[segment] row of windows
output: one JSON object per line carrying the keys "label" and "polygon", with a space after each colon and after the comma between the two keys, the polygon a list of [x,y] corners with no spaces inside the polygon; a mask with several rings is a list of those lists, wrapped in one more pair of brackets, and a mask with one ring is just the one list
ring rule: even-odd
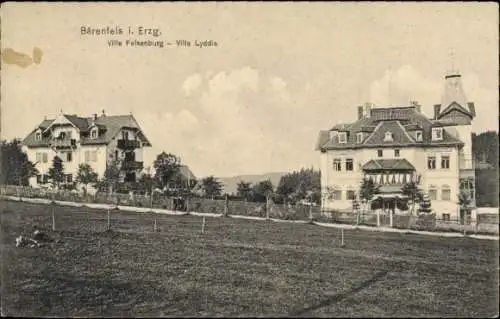
{"label": "row of windows", "polygon": [[[37,180],[37,184],[47,184],[49,181],[49,175],[45,174],[39,174],[36,176]],[[71,174],[65,174],[64,178],[64,182],[68,183],[72,183],[73,181],[73,175]]]}
{"label": "row of windows", "polygon": [[336,200],[352,200],[356,199],[356,192],[353,190],[342,191],[340,190],[334,190],[333,193],[333,199]]}
{"label": "row of windows", "polygon": [[440,192],[442,197],[438,198],[438,189],[435,187],[430,187],[428,190],[428,194],[429,198],[431,201],[434,200],[451,201],[451,190],[449,186],[444,184]]}
{"label": "row of windows", "polygon": [[[97,151],[95,150],[93,151],[85,151],[84,156],[84,161],[87,162],[97,162]],[[48,154],[45,152],[37,152],[36,155],[36,162],[47,163],[48,161]],[[72,162],[72,152],[64,152],[59,154],[59,156],[63,161],[68,162]]]}
{"label": "row of windows", "polygon": [[[333,167],[335,171],[342,171],[342,160],[338,158],[335,158],[333,161]],[[354,167],[354,163],[352,158],[349,158],[345,160],[345,170],[348,171],[353,171]]]}
{"label": "row of windows", "polygon": [[[380,150],[377,150],[377,156],[382,158],[384,153],[382,149],[378,149]],[[394,152],[394,157],[400,157],[400,151],[399,149],[395,149]]]}
{"label": "row of windows", "polygon": [[[432,139],[435,140],[441,140],[442,138],[442,128],[434,128],[432,132]],[[338,135],[339,139],[339,143],[343,143],[341,144],[347,143],[348,136],[348,132],[339,132]],[[361,144],[359,143],[363,143],[365,137],[363,132],[358,132],[356,135],[356,143]],[[393,138],[393,134],[390,132],[386,132],[384,136],[384,142],[389,142],[394,140]],[[422,131],[416,131],[415,134],[415,140],[421,142],[423,139],[423,135]]]}
{"label": "row of windows", "polygon": [[[437,157],[435,156],[429,156],[427,159],[427,167],[429,170],[433,170],[437,168]],[[443,169],[449,169],[450,167],[450,156],[444,155],[442,157],[441,155],[440,168]]]}

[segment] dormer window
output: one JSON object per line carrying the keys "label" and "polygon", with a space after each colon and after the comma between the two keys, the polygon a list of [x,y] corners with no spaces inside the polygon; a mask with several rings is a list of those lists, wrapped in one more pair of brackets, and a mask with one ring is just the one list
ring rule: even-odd
{"label": "dormer window", "polygon": [[92,139],[96,139],[98,136],[98,130],[97,128],[93,128],[90,133],[91,140]]}
{"label": "dormer window", "polygon": [[416,131],[415,133],[415,137],[416,141],[420,141],[419,142],[423,140],[423,138],[422,131]]}
{"label": "dormer window", "polygon": [[339,143],[346,143],[347,141],[347,133],[345,132],[339,132]]}
{"label": "dormer window", "polygon": [[336,131],[329,131],[329,138],[332,139],[333,139],[336,134]]}
{"label": "dormer window", "polygon": [[393,141],[393,136],[391,132],[386,132],[384,138],[384,142],[389,142]]}
{"label": "dormer window", "polygon": [[443,138],[443,130],[440,126],[439,128],[432,128],[432,140],[442,140]]}
{"label": "dormer window", "polygon": [[356,142],[358,143],[362,143],[363,141],[363,134],[364,133],[360,132],[358,134],[357,132],[356,138]]}
{"label": "dormer window", "polygon": [[35,139],[36,141],[40,141],[42,138],[42,133],[39,131],[38,130],[35,134]]}

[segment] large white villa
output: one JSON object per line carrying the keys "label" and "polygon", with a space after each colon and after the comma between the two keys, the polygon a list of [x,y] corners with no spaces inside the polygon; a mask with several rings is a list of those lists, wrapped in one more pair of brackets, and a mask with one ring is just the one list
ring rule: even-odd
{"label": "large white villa", "polygon": [[459,213],[458,196],[460,189],[466,189],[474,200],[475,173],[472,152],[472,136],[471,125],[476,113],[474,103],[467,101],[462,85],[461,76],[457,71],[445,75],[445,86],[441,103],[434,106],[434,115],[430,118],[423,114],[420,106],[416,101],[407,106],[378,108],[369,103],[358,107],[356,120],[350,123],[338,124],[328,130],[320,132],[316,148],[321,154],[321,181],[322,191],[333,192],[334,196],[323,200],[322,206],[323,210],[352,210],[352,200],[358,197],[358,192],[363,178],[371,178],[380,185],[381,197],[400,197],[403,184],[411,180],[416,181],[423,192],[428,195],[438,218],[458,218]]}
{"label": "large white villa", "polygon": [[124,115],[112,116],[106,115],[104,112],[100,115],[95,114],[90,117],[82,117],[60,113],[55,119],[45,119],[31,131],[23,141],[23,147],[29,158],[36,166],[40,174],[30,180],[30,185],[35,187],[49,183],[48,171],[52,165],[53,158],[57,156],[62,159],[67,183],[71,183],[75,180],[79,164],[88,163],[101,178],[110,162],[115,162],[119,164],[121,181],[134,182],[143,168],[143,148],[151,145],[133,115]]}

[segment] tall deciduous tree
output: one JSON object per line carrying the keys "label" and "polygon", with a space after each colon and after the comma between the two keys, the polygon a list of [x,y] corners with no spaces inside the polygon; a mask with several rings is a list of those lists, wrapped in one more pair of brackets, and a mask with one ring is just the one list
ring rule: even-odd
{"label": "tall deciduous tree", "polygon": [[372,179],[363,179],[360,186],[359,195],[361,201],[364,205],[365,211],[371,204],[371,202],[374,196],[380,192],[379,190],[380,186],[373,181]]}
{"label": "tall deciduous tree", "polygon": [[252,186],[252,190],[253,200],[259,202],[264,202],[268,196],[271,196],[274,192],[274,187],[270,179],[262,181],[261,181],[257,183]]}
{"label": "tall deciduous tree", "polygon": [[27,155],[22,151],[21,140],[15,139],[9,142],[7,141],[1,141],[0,158],[0,184],[23,185],[29,185],[29,178],[30,178],[38,174],[35,164],[28,160]]}
{"label": "tall deciduous tree", "polygon": [[302,169],[299,171],[295,171],[282,176],[278,184],[276,191],[280,196],[294,203],[300,200],[305,199],[311,200],[319,204],[321,197],[320,172],[312,169]]}
{"label": "tall deciduous tree", "polygon": [[422,192],[418,186],[418,184],[413,181],[410,182],[405,184],[404,184],[402,188],[402,194],[408,197],[411,202],[412,202],[412,206],[411,213],[413,214],[415,210],[415,208],[417,201],[421,201],[422,199]]}
{"label": "tall deciduous tree", "polygon": [[240,181],[237,186],[237,196],[243,197],[248,200],[251,198],[252,191],[251,187],[251,183],[243,181]]}
{"label": "tall deciduous tree", "polygon": [[118,187],[120,180],[120,171],[119,164],[118,160],[108,161],[102,180],[98,183],[100,187],[98,188],[103,188],[107,189],[108,194],[112,194]]}
{"label": "tall deciduous tree", "polygon": [[172,178],[178,174],[180,168],[181,162],[180,158],[175,155],[165,152],[161,152],[163,153],[158,154],[156,159],[153,164],[155,171],[155,179],[159,186],[163,188],[167,187]]}
{"label": "tall deciduous tree", "polygon": [[63,184],[65,178],[64,171],[64,167],[62,159],[58,156],[55,156],[53,159],[51,168],[49,168],[48,174],[50,179],[51,179],[54,186],[59,187],[62,182]]}
{"label": "tall deciduous tree", "polygon": [[98,175],[89,164],[83,163],[79,165],[76,180],[79,184],[80,183],[84,185],[83,191],[85,196],[87,193],[87,189],[89,184],[96,184],[98,181]]}
{"label": "tall deciduous tree", "polygon": [[203,192],[204,196],[211,197],[213,198],[215,196],[220,196],[222,193],[223,186],[221,182],[213,176],[202,178],[200,186]]}

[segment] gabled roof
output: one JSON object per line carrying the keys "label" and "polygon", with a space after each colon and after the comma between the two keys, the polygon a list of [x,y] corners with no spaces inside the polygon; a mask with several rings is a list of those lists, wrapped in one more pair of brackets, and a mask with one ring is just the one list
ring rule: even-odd
{"label": "gabled roof", "polygon": [[[383,121],[367,139],[362,144],[369,145],[406,145],[414,142],[410,135],[406,132],[403,126],[397,121]],[[393,141],[384,141],[385,135],[387,132],[392,133]]]}
{"label": "gabled roof", "polygon": [[[371,110],[370,117],[360,119],[355,122],[347,124],[337,124],[329,131],[342,131],[347,133],[347,143],[339,143],[338,136],[330,139],[327,131],[320,132],[316,147],[317,150],[341,149],[353,149],[371,147],[397,146],[401,147],[412,146],[462,146],[463,142],[443,130],[443,139],[439,141],[435,141],[431,139],[431,135],[432,127],[436,125],[433,121],[421,113],[417,111],[415,106],[408,107],[376,108]],[[363,131],[363,128],[372,128],[375,127],[372,134],[368,136],[366,140],[361,143],[356,143],[356,133]],[[410,132],[417,130],[422,130],[422,141],[414,141]],[[393,142],[384,142],[383,137],[388,130],[393,134]]]}
{"label": "gabled roof", "polygon": [[[96,118],[95,120],[91,117],[79,117],[75,115],[65,115],[64,116],[83,133],[80,137],[80,142],[82,145],[107,144],[115,137],[116,137],[122,128],[131,128],[136,129],[140,139],[145,143],[145,146],[151,146],[151,144],[142,131],[133,115],[121,115],[115,116],[103,115]],[[23,140],[23,144],[29,147],[49,146],[51,137],[45,134],[40,141],[35,141],[35,133],[38,128],[47,129],[55,120],[45,120],[39,125]],[[94,124],[100,129],[98,138],[92,139],[87,135],[88,129]]]}
{"label": "gabled roof", "polygon": [[364,170],[415,170],[414,166],[409,162],[405,159],[374,159],[376,160],[371,160],[364,164],[362,168]]}

